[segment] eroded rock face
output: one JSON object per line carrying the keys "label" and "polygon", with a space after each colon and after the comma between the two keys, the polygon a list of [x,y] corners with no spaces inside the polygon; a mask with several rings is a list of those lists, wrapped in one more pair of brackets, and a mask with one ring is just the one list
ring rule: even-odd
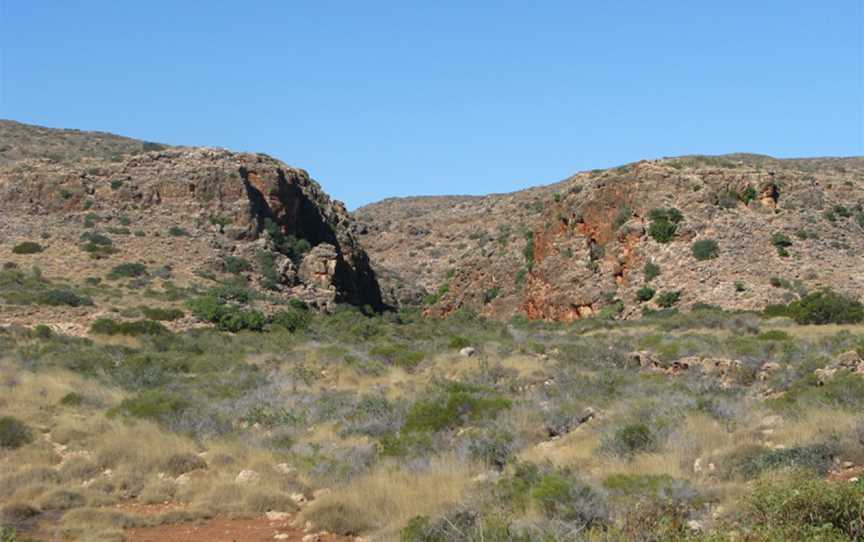
{"label": "eroded rock face", "polygon": [[[657,297],[645,302],[636,293],[647,284],[658,293],[680,292],[674,307],[685,310],[699,302],[727,309],[759,310],[771,303],[786,303],[796,296],[794,288],[772,285],[771,277],[811,290],[828,287],[858,299],[864,294],[864,158],[779,160],[757,155],[731,155],[727,157],[691,157],[645,161],[614,169],[581,173],[554,185],[508,194],[481,197],[419,198],[386,201],[361,208],[355,213],[362,225],[360,238],[376,266],[393,269],[436,295],[426,313],[441,316],[465,307],[490,317],[507,318],[520,314],[531,319],[568,321],[600,315],[639,318],[643,308],[658,310]],[[677,208],[683,216],[669,242],[659,242],[650,235],[652,209]],[[693,243],[702,240],[717,241],[717,257],[701,261],[693,256]],[[781,233],[793,241],[785,258],[772,243],[772,234]],[[649,282],[644,272],[647,262],[657,266],[661,273]]]}
{"label": "eroded rock face", "polygon": [[[119,216],[132,218],[132,227],[146,226],[156,233],[135,240],[136,244],[154,247],[143,252],[181,268],[193,257],[217,266],[228,256],[241,257],[255,264],[251,279],[260,280],[263,272],[260,255],[266,252],[275,270],[276,281],[270,288],[287,297],[298,297],[322,308],[332,308],[336,302],[384,308],[380,288],[367,256],[352,232],[352,220],[341,202],[330,199],[304,170],[293,168],[265,155],[206,148],[173,148],[119,155],[110,159],[87,157],[65,160],[23,158],[0,165],[0,209],[5,233],[13,235],[36,231],[31,217],[39,216],[46,226],[52,225],[73,239],[80,234],[80,223],[89,212],[100,222],[115,225]],[[197,254],[164,251],[158,235],[168,236],[169,227],[181,228],[197,248]],[[305,240],[308,253],[292,253],[273,239],[273,233],[286,239]]]}

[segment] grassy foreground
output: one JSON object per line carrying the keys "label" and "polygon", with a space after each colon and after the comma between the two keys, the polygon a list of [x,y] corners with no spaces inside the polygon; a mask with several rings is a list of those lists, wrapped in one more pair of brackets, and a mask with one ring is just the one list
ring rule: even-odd
{"label": "grassy foreground", "polygon": [[[785,319],[704,309],[685,314],[660,314],[631,323],[588,319],[571,325],[488,321],[462,311],[440,321],[409,312],[372,317],[350,308],[329,316],[314,316],[295,306],[275,325],[224,324],[226,315],[215,314],[223,329],[263,329],[233,333],[209,327],[173,333],[158,324],[98,324],[90,338],[63,336],[44,326],[0,328],[0,541],[58,538],[123,541],[125,528],[208,518],[257,516],[269,511],[295,512],[324,531],[383,540],[421,541],[698,540],[864,540],[864,481],[856,481],[857,466],[864,465],[864,378],[857,370],[864,359],[864,327],[801,325]],[[147,517],[126,512],[129,504],[175,504]],[[193,311],[219,310],[200,301]]]}

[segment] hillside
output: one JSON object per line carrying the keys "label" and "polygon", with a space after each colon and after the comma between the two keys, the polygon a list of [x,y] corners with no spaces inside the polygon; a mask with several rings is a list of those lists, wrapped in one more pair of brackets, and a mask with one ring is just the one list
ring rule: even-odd
{"label": "hillside", "polygon": [[[354,213],[361,225],[361,242],[369,251],[374,267],[396,271],[400,281],[425,288],[430,314],[444,314],[467,306],[485,315],[503,319],[519,314],[534,319],[571,320],[602,313],[632,318],[663,306],[685,308],[701,303],[729,309],[761,309],[768,304],[786,302],[807,290],[829,287],[858,298],[864,293],[864,158],[818,158],[779,160],[765,156],[740,154],[717,157],[697,156],[644,161],[612,169],[579,173],[559,183],[508,194],[473,197],[392,199],[360,208]],[[664,209],[678,209],[673,225],[662,213]],[[655,233],[667,226],[668,236],[650,234],[655,223]]]}
{"label": "hillside", "polygon": [[9,120],[0,119],[0,165],[6,165],[24,159],[47,159],[57,162],[73,162],[86,157],[107,160],[118,160],[124,155],[138,154],[149,151],[166,149],[166,145],[142,141],[103,132],[84,131],[73,129],[57,129],[25,124]]}
{"label": "hillside", "polygon": [[[0,123],[16,153],[0,165],[0,541],[5,542],[269,542],[549,542],[645,541],[718,542],[801,540],[860,541],[864,527],[864,306],[857,300],[812,291],[825,285],[857,298],[862,288],[862,159],[779,160],[750,155],[669,159],[580,174],[554,185],[503,195],[390,199],[350,214],[304,172],[265,155],[206,148],[162,147],[104,135]],[[740,312],[776,301],[793,301],[768,311]]]}
{"label": "hillside", "polygon": [[[331,200],[307,173],[262,154],[236,153],[220,149],[166,147],[99,133],[47,129],[3,121],[0,125],[0,148],[7,149],[0,165],[0,255],[5,271],[0,286],[2,324],[43,322],[80,335],[96,319],[112,312],[132,317],[154,300],[168,300],[182,307],[182,299],[224,283],[260,289],[253,306],[267,316],[294,299],[326,312],[343,303],[383,308],[379,288],[364,251],[355,240],[349,215],[341,202]],[[176,328],[197,324],[189,318],[170,323]]]}

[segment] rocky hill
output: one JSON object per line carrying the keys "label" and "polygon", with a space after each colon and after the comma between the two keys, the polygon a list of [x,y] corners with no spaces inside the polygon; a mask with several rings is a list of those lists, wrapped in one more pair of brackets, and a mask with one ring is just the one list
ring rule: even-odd
{"label": "rocky hill", "polygon": [[[383,308],[379,287],[367,257],[352,233],[351,219],[343,204],[328,197],[307,173],[265,155],[206,148],[166,147],[99,133],[47,129],[0,120],[0,231],[0,258],[6,268],[27,271],[38,266],[38,280],[55,281],[63,288],[106,299],[104,303],[44,308],[15,296],[16,284],[0,284],[3,321],[7,322],[70,321],[84,324],[107,311],[119,311],[157,296],[173,297],[165,292],[198,291],[229,280],[253,285],[269,297],[261,302],[275,306],[295,298],[322,310],[330,310],[339,302]],[[122,281],[107,278],[119,267],[128,264]]]}
{"label": "rocky hill", "polygon": [[493,317],[521,315],[534,319],[571,320],[601,313],[629,318],[664,307],[688,308],[700,302],[728,309],[756,309],[793,299],[805,291],[828,287],[860,299],[864,289],[864,158],[824,158],[780,160],[765,156],[740,154],[717,157],[696,156],[636,162],[619,168],[579,173],[559,183],[509,194],[484,196],[390,199],[356,210],[361,241],[370,253],[374,267],[388,270],[383,286],[387,291],[409,291],[412,284],[425,289],[428,314],[445,314],[464,306]]}

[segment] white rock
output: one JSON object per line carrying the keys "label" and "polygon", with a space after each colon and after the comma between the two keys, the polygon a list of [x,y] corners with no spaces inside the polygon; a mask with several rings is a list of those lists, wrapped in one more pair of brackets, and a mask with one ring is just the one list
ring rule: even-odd
{"label": "white rock", "polygon": [[290,495],[290,498],[299,506],[305,505],[307,502],[306,496],[301,493],[294,493]]}
{"label": "white rock", "polygon": [[285,533],[280,533],[275,535],[274,536],[274,540],[288,540],[290,537],[290,535]]}
{"label": "white rock", "polygon": [[280,473],[287,475],[292,475],[296,473],[296,469],[290,466],[286,463],[278,463],[275,467]]}
{"label": "white rock", "polygon": [[696,520],[689,520],[687,523],[688,528],[692,531],[697,532],[701,532],[704,528],[701,522],[700,522]]}
{"label": "white rock", "polygon": [[289,513],[285,512],[272,511],[268,511],[265,515],[268,520],[272,522],[281,521],[287,521],[291,517]]}
{"label": "white rock", "polygon": [[255,471],[247,469],[243,469],[237,476],[235,480],[236,483],[258,483],[261,478],[260,474]]}
{"label": "white rock", "polygon": [[468,346],[470,347],[465,347],[460,350],[460,354],[464,357],[470,357],[474,356],[476,352],[475,348]]}

